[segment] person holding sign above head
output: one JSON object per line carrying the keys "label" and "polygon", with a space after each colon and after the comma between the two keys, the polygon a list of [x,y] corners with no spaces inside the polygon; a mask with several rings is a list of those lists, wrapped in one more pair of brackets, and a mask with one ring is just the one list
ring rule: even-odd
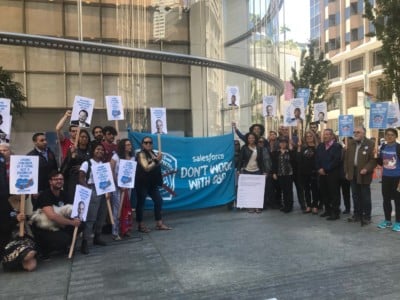
{"label": "person holding sign above head", "polygon": [[[121,139],[118,145],[117,153],[114,154],[110,162],[111,168],[114,176],[114,180],[117,184],[118,172],[121,159],[130,160],[135,160],[134,151],[132,144],[129,139]],[[121,197],[122,192],[126,193],[129,197],[131,194],[131,190],[126,188],[117,188],[117,190],[112,193],[112,211],[114,220],[114,224],[112,226],[112,235],[114,240],[121,240],[120,231],[119,213],[122,204]]]}
{"label": "person holding sign above head", "polygon": [[71,121],[71,125],[77,125],[77,126],[86,128],[90,127],[90,124],[86,122],[89,116],[88,111],[84,109],[83,109],[79,111],[78,116],[78,120],[73,120]]}
{"label": "person holding sign above head", "polygon": [[79,171],[81,164],[89,159],[89,146],[90,140],[89,133],[84,129],[80,129],[79,134],[78,143],[76,147],[73,144],[67,153],[67,155],[63,162],[61,166],[61,172],[63,173],[65,181],[64,188],[65,193],[66,191],[66,203],[72,204],[74,199],[75,192],[76,186],[79,181]]}
{"label": "person holding sign above head", "polygon": [[71,242],[74,227],[79,227],[81,223],[78,218],[72,219],[65,217],[54,210],[54,206],[61,207],[65,205],[65,195],[63,189],[64,179],[62,174],[57,171],[53,171],[48,174],[49,188],[42,193],[40,195],[37,201],[37,208],[42,210],[42,212],[46,215],[48,219],[58,224],[59,230],[54,231],[40,227],[34,221],[32,228],[34,235],[39,247],[42,258],[46,259],[52,251],[66,251]]}
{"label": "person holding sign above head", "polygon": [[104,153],[105,152],[103,144],[99,143],[94,145],[90,150],[90,159],[82,163],[79,174],[79,184],[89,188],[92,190],[90,203],[89,205],[85,227],[83,231],[81,250],[81,254],[89,254],[88,240],[93,231],[93,225],[94,227],[94,237],[93,244],[102,246],[106,246],[106,242],[101,238],[102,228],[105,222],[107,214],[107,210],[105,196],[103,195],[98,196],[96,190],[93,177],[92,166],[103,163]]}
{"label": "person holding sign above head", "polygon": [[[378,228],[382,229],[391,227],[393,231],[400,232],[400,144],[396,142],[398,135],[396,128],[389,128],[385,130],[385,143],[381,146],[378,158],[378,164],[383,167],[382,180],[382,185],[383,207],[385,218],[383,221],[378,224]],[[393,225],[391,220],[392,206],[391,201],[394,200],[395,208],[395,222]]]}
{"label": "person holding sign above head", "polygon": [[60,143],[61,149],[61,159],[64,160],[68,154],[68,150],[74,145],[77,133],[78,130],[77,125],[70,125],[68,131],[69,129],[69,137],[65,137],[63,132],[62,131],[64,125],[67,119],[71,117],[72,112],[71,110],[67,110],[63,116],[59,121],[56,126],[56,132]]}
{"label": "person holding sign above head", "polygon": [[153,141],[151,137],[145,136],[141,143],[142,147],[141,151],[137,154],[136,161],[137,159],[137,171],[135,179],[135,186],[137,190],[136,220],[138,224],[138,231],[144,233],[151,232],[145,225],[143,221],[143,214],[146,196],[150,196],[154,203],[154,211],[156,223],[156,230],[169,230],[173,229],[163,223],[161,213],[163,200],[160,194],[159,187],[161,187],[163,183],[161,169],[162,153],[158,152],[157,155],[153,150]]}
{"label": "person holding sign above head", "polygon": [[[257,145],[258,140],[258,136],[252,132],[246,134],[245,139],[246,140],[245,145],[242,146],[240,154],[239,163],[239,169],[241,174],[266,175],[270,168],[271,164],[269,158],[263,156],[263,148]],[[247,211],[253,213],[261,213],[261,208],[252,208]]]}

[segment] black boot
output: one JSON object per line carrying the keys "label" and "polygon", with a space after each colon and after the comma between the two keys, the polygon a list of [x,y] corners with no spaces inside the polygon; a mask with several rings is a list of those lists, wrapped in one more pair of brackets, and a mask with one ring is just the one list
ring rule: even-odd
{"label": "black boot", "polygon": [[88,244],[87,240],[82,240],[81,249],[80,248],[81,253],[85,255],[89,254],[88,245]]}
{"label": "black boot", "polygon": [[96,234],[94,238],[93,243],[95,245],[105,246],[108,244],[101,238],[100,234]]}

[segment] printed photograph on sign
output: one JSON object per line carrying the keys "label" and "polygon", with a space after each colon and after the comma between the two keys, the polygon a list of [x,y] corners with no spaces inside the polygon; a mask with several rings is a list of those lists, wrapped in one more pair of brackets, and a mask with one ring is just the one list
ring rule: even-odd
{"label": "printed photograph on sign", "polygon": [[107,115],[108,120],[124,120],[124,116],[122,100],[121,96],[107,96],[105,97],[106,101]]}
{"label": "printed photograph on sign", "polygon": [[235,107],[240,105],[240,100],[239,87],[237,86],[228,86],[227,89],[227,105]]}
{"label": "printed photograph on sign", "polygon": [[70,124],[73,125],[77,125],[77,126],[86,128],[90,127],[91,122],[92,118],[95,100],[93,99],[83,97],[79,96],[75,96],[74,103],[71,116],[71,120]]}
{"label": "printed photograph on sign", "polygon": [[327,103],[325,102],[321,102],[319,103],[314,103],[314,116],[313,121],[318,123],[319,124],[327,123]]}
{"label": "printed photograph on sign", "polygon": [[31,156],[15,155],[11,155],[10,160],[10,183],[9,181],[10,194],[14,194],[18,195],[23,194],[38,194],[38,178],[39,160],[39,156]]}
{"label": "printed photograph on sign", "polygon": [[352,137],[353,135],[354,122],[354,118],[353,115],[339,115],[339,120],[338,124],[339,130],[339,136],[344,137]]}
{"label": "printed photograph on sign", "polygon": [[277,97],[275,96],[265,96],[263,99],[263,116],[266,117],[275,117],[276,115]]}
{"label": "printed photograph on sign", "polygon": [[388,102],[382,102],[378,103],[371,103],[370,110],[370,117],[369,128],[381,129],[385,129],[387,127],[387,123],[388,107],[389,107]]}
{"label": "printed photograph on sign", "polygon": [[286,106],[286,108],[284,118],[284,126],[297,126],[298,122],[303,123],[304,117],[305,119],[304,106],[304,102],[302,98],[295,98],[290,100],[290,104]]}
{"label": "printed photograph on sign", "polygon": [[90,202],[92,190],[81,185],[77,185],[76,188],[74,197],[74,201],[71,216],[73,218],[77,218],[84,222],[86,220]]}
{"label": "printed photograph on sign", "polygon": [[11,132],[12,116],[10,115],[0,114],[0,143],[9,143],[10,141]]}
{"label": "printed photograph on sign", "polygon": [[151,116],[151,132],[154,134],[167,134],[167,127],[166,112],[166,108],[160,107],[162,108],[150,108]]}

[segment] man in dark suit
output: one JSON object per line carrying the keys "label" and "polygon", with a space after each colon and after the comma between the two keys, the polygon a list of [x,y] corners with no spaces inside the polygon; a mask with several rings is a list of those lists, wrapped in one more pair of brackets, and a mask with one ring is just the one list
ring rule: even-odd
{"label": "man in dark suit", "polygon": [[366,225],[371,223],[371,193],[370,186],[374,169],[376,166],[376,160],[374,156],[374,142],[365,137],[366,130],[362,127],[355,127],[353,135],[354,133],[353,139],[349,139],[344,158],[344,166],[345,176],[351,183],[352,194],[353,198],[354,212],[353,217],[349,218],[348,221],[353,222],[361,221],[361,225]]}
{"label": "man in dark suit", "polygon": [[[32,138],[34,145],[34,149],[30,151],[27,155],[35,156],[39,156],[39,162],[38,185],[38,193],[40,193],[49,187],[48,175],[49,175],[51,171],[57,171],[58,169],[57,161],[55,155],[47,146],[47,141],[46,137],[44,133],[35,133]],[[33,209],[36,210],[36,202],[38,195],[32,195],[32,201]]]}
{"label": "man in dark suit", "polygon": [[88,112],[85,110],[80,110],[78,114],[78,120],[73,120],[71,121],[71,125],[78,125],[80,127],[86,127],[86,128],[90,127],[90,124],[85,121],[88,119]]}

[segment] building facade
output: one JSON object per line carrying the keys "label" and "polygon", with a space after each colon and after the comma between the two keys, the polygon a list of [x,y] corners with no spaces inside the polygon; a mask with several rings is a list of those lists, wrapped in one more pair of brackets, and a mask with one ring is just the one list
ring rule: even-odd
{"label": "building facade", "polygon": [[[30,137],[34,131],[54,131],[55,125],[64,112],[72,107],[75,94],[95,99],[95,111],[92,124],[107,125],[104,99],[105,95],[121,95],[126,109],[126,121],[118,124],[122,131],[130,124],[134,130],[149,131],[149,107],[166,107],[169,133],[185,136],[210,136],[228,132],[233,119],[246,128],[260,117],[256,114],[262,100],[262,95],[278,93],[270,84],[241,75],[216,69],[138,59],[37,48],[0,45],[0,65],[15,74],[15,80],[22,83],[27,99],[28,112],[22,118],[14,118],[12,140],[21,149],[29,149],[31,145]],[[272,0],[224,1],[210,0],[56,0],[2,0],[0,4],[0,31],[22,33],[55,37],[185,54],[221,60],[264,69],[279,77],[278,42],[279,30],[278,13],[282,1]],[[241,107],[232,113],[226,102],[226,86],[240,86]],[[228,46],[226,42],[236,39],[247,32],[251,33]]]}
{"label": "building facade", "polygon": [[328,100],[328,126],[337,130],[337,120],[339,114],[352,114],[355,118],[355,125],[364,125],[367,129],[369,122],[369,111],[365,104],[368,97],[373,99],[380,99],[380,92],[376,82],[382,77],[382,62],[380,54],[381,43],[375,39],[365,35],[374,30],[372,24],[362,16],[364,12],[364,0],[310,0],[310,32],[311,40],[316,42],[320,49],[325,52],[326,56],[333,64],[329,74],[330,84]]}

